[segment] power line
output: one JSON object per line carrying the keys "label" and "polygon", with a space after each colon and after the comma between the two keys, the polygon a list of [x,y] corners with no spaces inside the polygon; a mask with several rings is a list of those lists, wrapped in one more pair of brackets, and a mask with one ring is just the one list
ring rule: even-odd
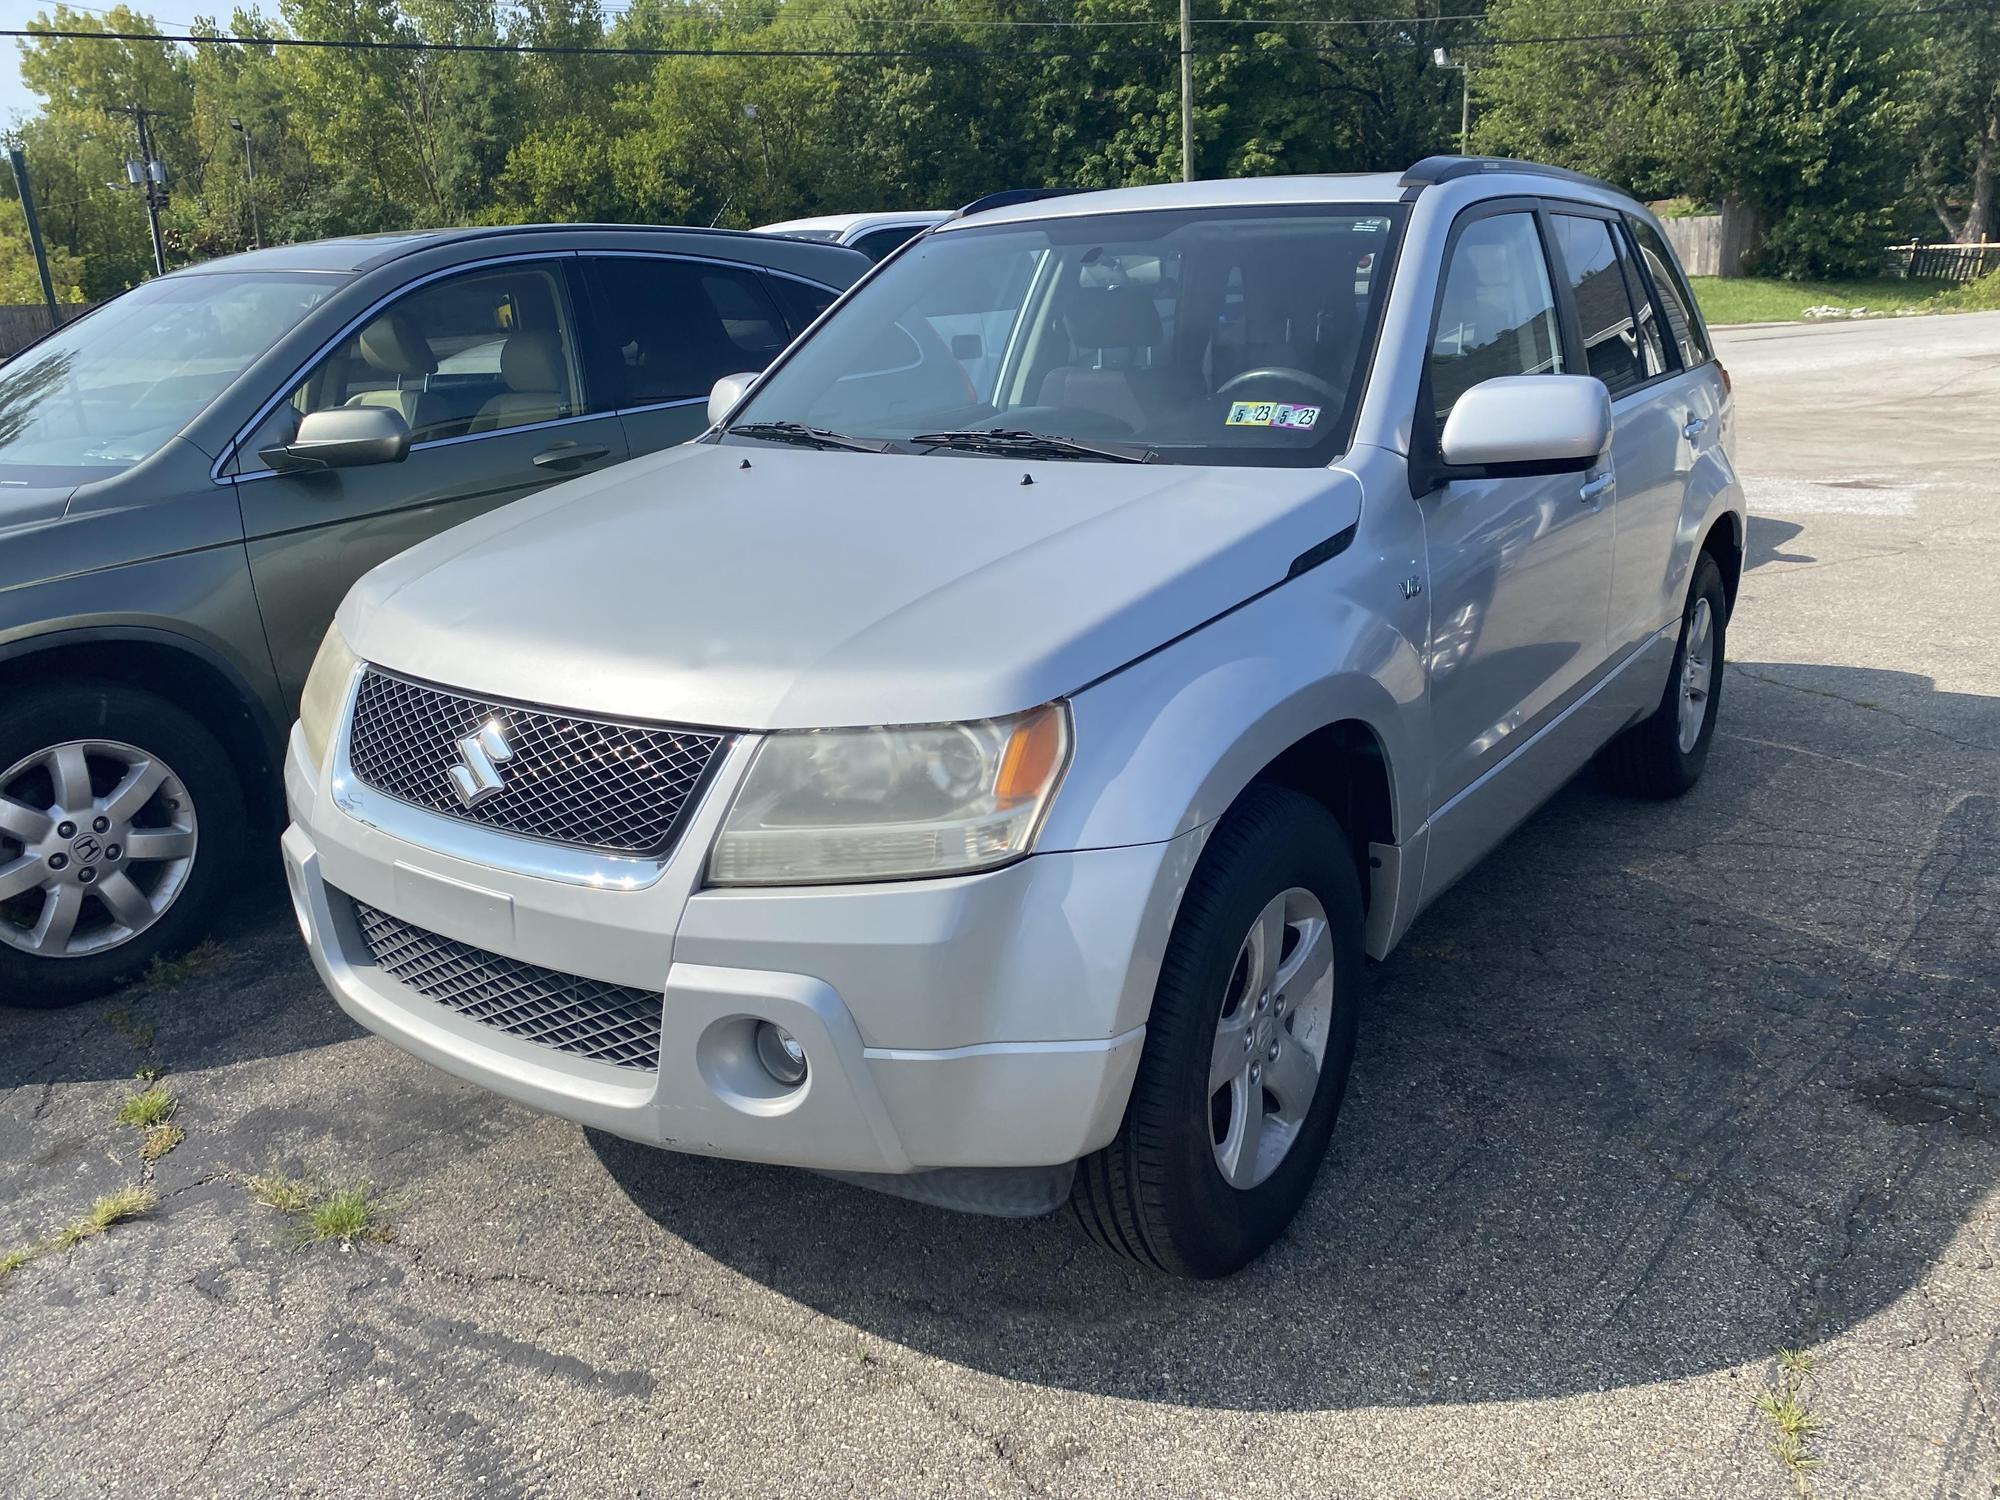
{"label": "power line", "polygon": [[[881,59],[971,59],[1002,56],[1067,57],[1099,55],[1105,49],[951,48],[708,47],[438,42],[410,39],[333,39],[280,36],[242,37],[221,34],[90,31],[0,28],[0,37],[46,40],[109,41],[204,46],[261,47],[370,52],[652,58]],[[1579,44],[1791,28],[1830,29],[1863,22],[1963,13],[1991,13],[2000,8],[2000,0],[1982,2],[1917,5],[1824,17],[1796,17],[1650,29],[1539,36],[1468,38],[1462,45],[1482,48]],[[1410,44],[1393,40],[1329,47],[1295,46],[1259,48],[1237,45],[1193,49],[1197,55],[1332,54],[1355,50],[1386,50]],[[1179,47],[1135,48],[1120,46],[1118,52],[1140,51],[1179,56]],[[1414,24],[1409,18],[1374,21],[1379,25]]]}

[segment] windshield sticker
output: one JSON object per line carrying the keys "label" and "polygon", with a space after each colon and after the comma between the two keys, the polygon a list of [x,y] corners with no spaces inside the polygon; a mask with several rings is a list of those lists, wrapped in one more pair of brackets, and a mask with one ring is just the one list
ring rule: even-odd
{"label": "windshield sticker", "polygon": [[1232,404],[1225,425],[1240,426],[1275,427],[1296,430],[1310,430],[1316,425],[1321,413],[1321,407],[1269,402],[1237,402]]}

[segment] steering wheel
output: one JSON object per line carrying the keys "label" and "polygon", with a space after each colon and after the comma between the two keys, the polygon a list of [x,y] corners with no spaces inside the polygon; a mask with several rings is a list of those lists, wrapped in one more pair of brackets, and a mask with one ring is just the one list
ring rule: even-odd
{"label": "steering wheel", "polygon": [[1215,396],[1229,396],[1253,386],[1277,382],[1290,384],[1312,392],[1324,403],[1337,404],[1343,399],[1341,392],[1328,382],[1306,371],[1290,367],[1263,367],[1240,373],[1228,380],[1215,392]]}

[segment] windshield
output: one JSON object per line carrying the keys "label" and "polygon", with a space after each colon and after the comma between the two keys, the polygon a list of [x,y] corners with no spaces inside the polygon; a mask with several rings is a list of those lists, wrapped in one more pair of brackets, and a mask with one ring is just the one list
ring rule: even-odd
{"label": "windshield", "polygon": [[[1344,449],[1363,381],[1365,356],[1383,295],[1396,210],[1377,206],[1311,205],[1128,213],[950,230],[920,240],[869,282],[752,394],[725,442],[798,441],[769,424],[790,424],[911,453],[1096,459],[1137,456],[1155,462],[1289,466],[1323,464]],[[1076,439],[1068,451],[1030,436]]]}
{"label": "windshield", "polygon": [[87,483],[120,472],[156,452],[268,348],[343,284],[342,278],[312,273],[217,273],[156,280],[129,291],[77,323],[57,331],[0,369],[0,481],[21,484]]}

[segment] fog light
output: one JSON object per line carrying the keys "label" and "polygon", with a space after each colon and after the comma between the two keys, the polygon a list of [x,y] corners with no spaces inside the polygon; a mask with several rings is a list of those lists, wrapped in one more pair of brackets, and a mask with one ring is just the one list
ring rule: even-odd
{"label": "fog light", "polygon": [[808,1067],[802,1046],[789,1032],[767,1021],[759,1021],[755,1035],[755,1047],[760,1061],[775,1080],[788,1087],[796,1086],[806,1079]]}

